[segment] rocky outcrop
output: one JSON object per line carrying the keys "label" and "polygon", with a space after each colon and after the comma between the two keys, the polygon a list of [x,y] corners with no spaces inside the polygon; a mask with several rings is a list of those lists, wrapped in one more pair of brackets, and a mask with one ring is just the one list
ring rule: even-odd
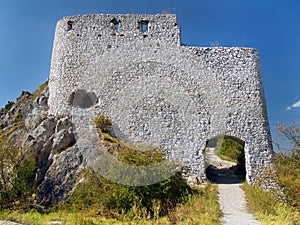
{"label": "rocky outcrop", "polygon": [[74,145],[76,141],[73,129],[73,125],[68,117],[59,117],[48,115],[48,103],[49,91],[47,87],[36,96],[28,92],[22,92],[21,96],[17,98],[16,102],[9,110],[0,108],[0,124],[3,131],[22,123],[10,136],[10,140],[19,146],[20,148],[25,149],[34,153],[36,162],[36,168],[35,182],[38,191],[37,196],[37,201],[43,205],[49,205],[64,200],[67,192],[73,189],[75,184],[76,179],[74,179],[75,174],[82,163],[82,155],[79,149]]}
{"label": "rocky outcrop", "polygon": [[0,115],[1,127],[3,130],[4,128],[14,124],[18,119],[18,118],[23,117],[31,110],[29,109],[33,106],[30,104],[22,104],[22,103],[27,101],[31,96],[31,93],[24,91],[23,91],[19,97],[17,99],[17,103],[15,104],[11,103],[12,105],[9,110],[3,109],[1,107],[0,111]]}

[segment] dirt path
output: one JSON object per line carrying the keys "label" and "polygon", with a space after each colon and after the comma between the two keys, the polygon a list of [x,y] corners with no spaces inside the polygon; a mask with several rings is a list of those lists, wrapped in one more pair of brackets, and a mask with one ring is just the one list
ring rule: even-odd
{"label": "dirt path", "polygon": [[207,169],[209,172],[208,176],[211,181],[218,184],[219,190],[219,202],[223,216],[222,221],[221,221],[223,225],[259,225],[260,223],[256,220],[255,220],[254,216],[246,211],[246,200],[244,192],[240,187],[241,181],[235,173],[236,168],[236,164],[228,161],[222,160],[214,154],[214,148],[210,148],[206,154],[208,165]]}

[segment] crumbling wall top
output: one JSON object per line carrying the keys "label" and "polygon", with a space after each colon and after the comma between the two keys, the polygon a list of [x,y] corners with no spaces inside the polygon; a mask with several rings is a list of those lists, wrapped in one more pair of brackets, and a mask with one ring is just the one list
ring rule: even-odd
{"label": "crumbling wall top", "polygon": [[100,41],[105,42],[112,39],[120,39],[117,41],[128,41],[150,39],[164,41],[178,45],[180,45],[180,30],[178,24],[176,14],[89,14],[87,15],[67,16],[58,21],[56,35],[62,33],[66,36],[72,37],[72,39],[76,38],[80,39],[85,38],[96,38]]}

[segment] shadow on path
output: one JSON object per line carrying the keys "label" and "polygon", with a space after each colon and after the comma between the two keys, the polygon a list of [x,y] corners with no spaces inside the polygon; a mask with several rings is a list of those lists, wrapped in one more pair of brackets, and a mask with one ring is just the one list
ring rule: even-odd
{"label": "shadow on path", "polygon": [[227,168],[217,168],[216,166],[210,165],[206,168],[206,173],[207,179],[213,183],[220,184],[236,184],[244,182],[242,181],[244,180],[242,175],[237,174],[238,168],[238,166],[234,166]]}

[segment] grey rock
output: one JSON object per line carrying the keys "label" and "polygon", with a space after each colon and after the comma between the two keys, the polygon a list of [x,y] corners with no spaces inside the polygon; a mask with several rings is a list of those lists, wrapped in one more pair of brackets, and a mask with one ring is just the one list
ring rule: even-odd
{"label": "grey rock", "polygon": [[79,170],[81,163],[82,165],[83,157],[81,151],[75,146],[74,146],[62,152],[58,155],[52,156],[53,161],[51,165],[48,169],[44,178],[42,182],[39,186],[39,194],[41,198],[41,204],[45,205],[49,205],[55,203],[63,201],[66,197],[66,194],[70,192],[74,187],[76,183],[76,174]]}
{"label": "grey rock", "polygon": [[22,225],[22,224],[9,221],[6,221],[0,220],[0,225]]}
{"label": "grey rock", "polygon": [[73,130],[70,126],[70,128],[61,130],[57,133],[55,133],[53,138],[52,153],[55,154],[59,153],[65,149],[72,146],[75,142],[75,136],[73,132]]}
{"label": "grey rock", "polygon": [[33,138],[38,140],[40,142],[47,142],[49,139],[54,133],[56,125],[57,119],[53,116],[49,116],[38,125],[30,134]]}
{"label": "grey rock", "polygon": [[30,129],[35,129],[43,120],[47,118],[48,110],[48,103],[47,105],[49,94],[49,90],[47,86],[43,91],[40,96],[36,98],[32,104],[31,104],[29,109],[26,114],[24,114],[25,125],[28,127],[32,128]]}
{"label": "grey rock", "polygon": [[25,101],[32,95],[28,92],[24,91],[22,91],[21,95],[18,97],[16,103],[7,111],[2,109],[1,118],[1,126],[3,130],[4,128],[14,124],[17,121],[15,120],[21,116],[24,118],[24,115],[29,111],[31,106],[27,104],[22,104],[23,102],[27,102]]}
{"label": "grey rock", "polygon": [[2,116],[6,114],[6,112],[5,108],[0,108],[0,118],[1,120]]}

